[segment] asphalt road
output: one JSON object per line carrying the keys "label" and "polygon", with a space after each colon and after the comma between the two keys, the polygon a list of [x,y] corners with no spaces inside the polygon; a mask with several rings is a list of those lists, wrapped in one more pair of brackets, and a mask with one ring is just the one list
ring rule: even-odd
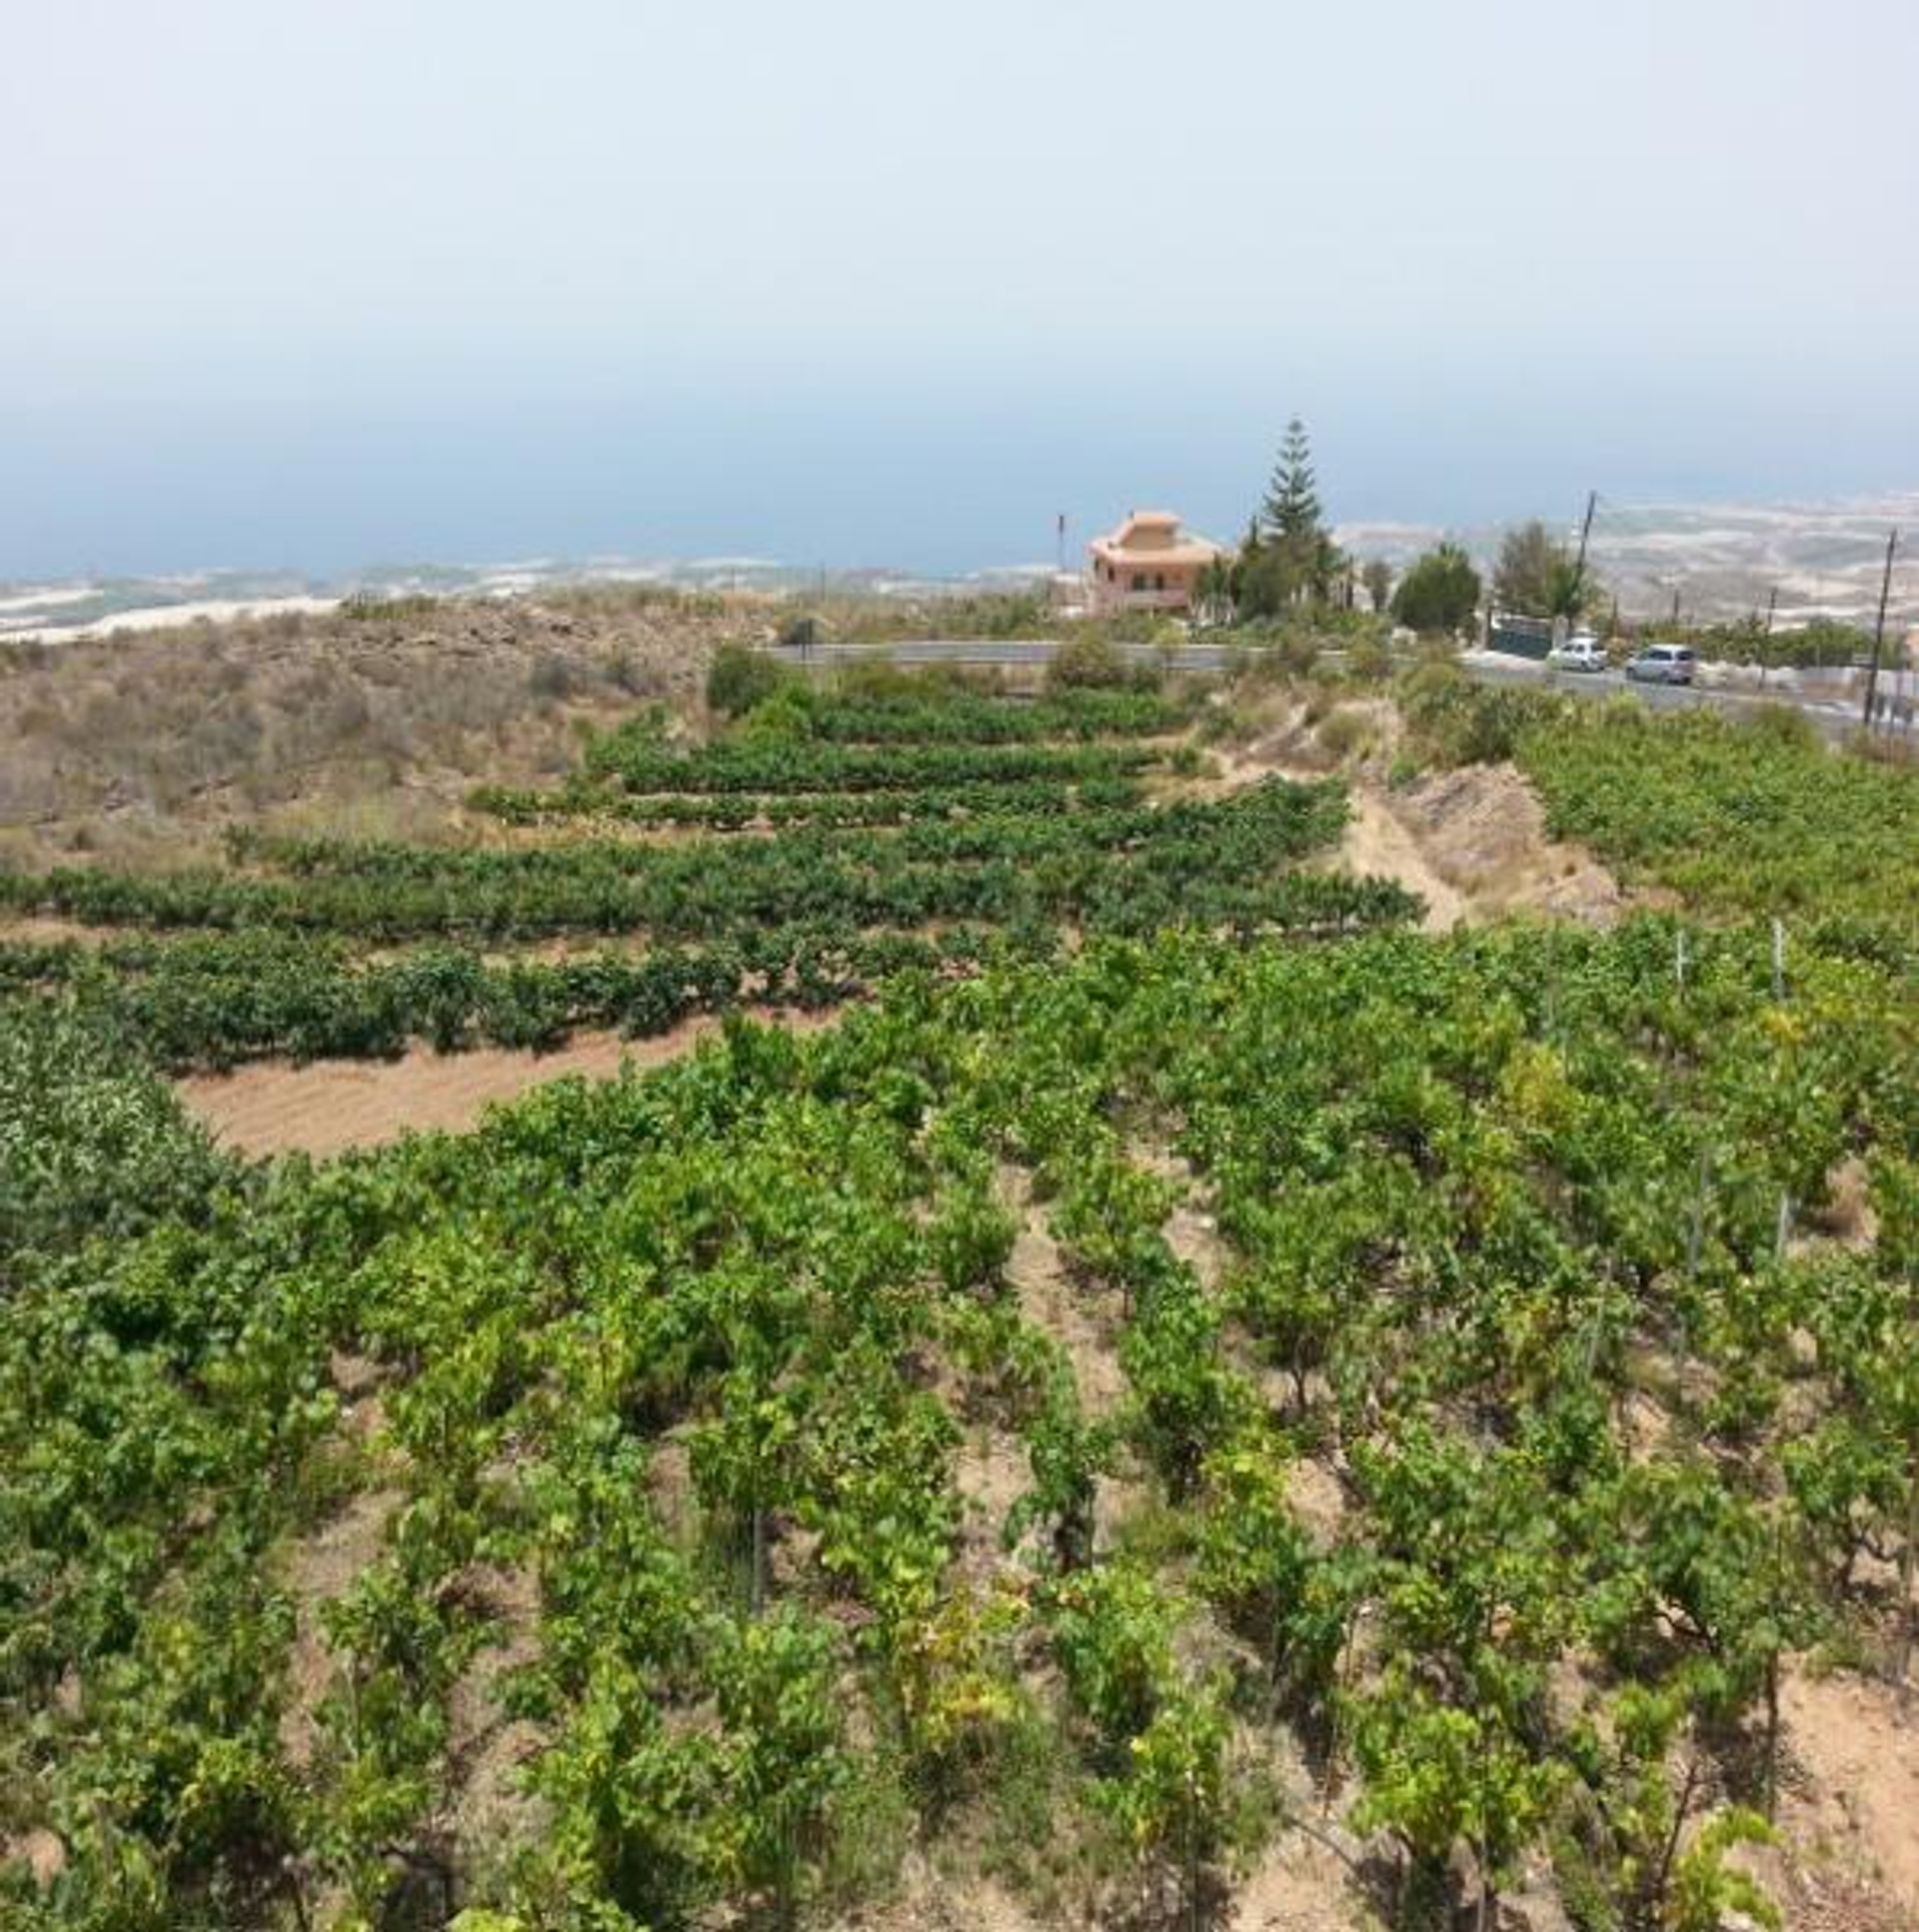
{"label": "asphalt road", "polygon": [[[1540,687],[1592,699],[1631,694],[1656,712],[1708,708],[1732,716],[1749,715],[1763,705],[1788,704],[1801,711],[1827,735],[1838,740],[1859,724],[1857,708],[1776,688],[1763,694],[1711,686],[1673,687],[1628,682],[1622,672],[1574,673],[1550,669],[1540,662],[1496,653],[1473,651],[1461,654],[1460,662],[1467,675],[1484,684]],[[953,664],[997,667],[1042,667],[1058,648],[1055,641],[1040,639],[1004,640],[922,639],[881,645],[820,644],[812,647],[806,661],[825,664],[887,658],[902,665]],[[1232,646],[1194,642],[1163,652],[1156,646],[1119,646],[1120,652],[1135,659],[1164,661],[1176,670],[1221,671],[1236,654]],[[781,648],[776,654],[797,663],[803,660],[797,648]]]}
{"label": "asphalt road", "polygon": [[1711,685],[1670,686],[1629,681],[1618,669],[1599,673],[1559,671],[1536,662],[1495,653],[1474,651],[1462,654],[1461,662],[1468,675],[1483,683],[1528,685],[1595,699],[1631,695],[1656,712],[1709,708],[1733,716],[1748,715],[1765,706],[1785,704],[1797,709],[1822,728],[1840,736],[1860,723],[1858,707],[1777,687],[1762,692]]}

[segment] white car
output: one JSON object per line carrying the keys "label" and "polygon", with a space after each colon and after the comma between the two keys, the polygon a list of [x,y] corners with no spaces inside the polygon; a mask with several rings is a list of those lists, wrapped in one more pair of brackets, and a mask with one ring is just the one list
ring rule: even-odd
{"label": "white car", "polygon": [[1591,633],[1579,633],[1550,648],[1544,660],[1549,667],[1574,672],[1604,672],[1608,667],[1607,653],[1597,639]]}
{"label": "white car", "polygon": [[1630,681],[1690,686],[1694,681],[1695,655],[1688,647],[1666,644],[1653,644],[1642,649],[1625,665],[1625,676]]}

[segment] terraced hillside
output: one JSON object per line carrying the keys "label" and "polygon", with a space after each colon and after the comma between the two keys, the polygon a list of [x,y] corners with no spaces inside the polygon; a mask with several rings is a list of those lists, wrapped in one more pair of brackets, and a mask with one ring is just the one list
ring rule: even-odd
{"label": "terraced hillside", "polygon": [[[1271,782],[1220,801],[1179,799],[1182,712],[1149,693],[1072,693],[1039,706],[909,683],[891,698],[789,699],[707,744],[673,740],[659,711],[591,742],[579,779],[550,795],[486,793],[479,800],[508,823],[494,841],[456,847],[235,833],[219,868],[129,872],[95,865],[0,873],[0,910],[43,925],[0,947],[0,974],[18,986],[67,986],[176,1070],[258,1057],[392,1054],[412,1040],[550,1048],[584,1026],[654,1036],[695,1014],[755,1001],[814,1007],[846,999],[895,969],[961,967],[996,949],[1047,953],[1080,936],[1188,924],[1322,937],[1413,917],[1417,904],[1392,884],[1302,872],[1298,862],[1336,842],[1346,813],[1340,786]],[[85,934],[45,937],[47,919],[78,925]]]}

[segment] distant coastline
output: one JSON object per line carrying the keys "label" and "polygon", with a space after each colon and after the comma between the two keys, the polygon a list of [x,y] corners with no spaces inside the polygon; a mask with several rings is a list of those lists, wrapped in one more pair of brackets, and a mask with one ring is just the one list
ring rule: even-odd
{"label": "distant coastline", "polygon": [[[841,594],[930,598],[1043,585],[1054,569],[1051,562],[993,565],[953,577],[871,567],[822,568],[753,557],[711,557],[687,560],[599,557],[582,560],[540,559],[481,564],[380,566],[335,577],[218,569],[166,576],[0,583],[0,641],[54,643],[129,631],[332,610],[350,596],[504,597],[607,584],[653,584],[683,590],[801,591],[817,585]],[[1676,599],[1688,617],[1733,620],[1763,608],[1776,591],[1779,622],[1789,625],[1823,617],[1862,624],[1874,615],[1887,530],[1906,530],[1905,560],[1895,579],[1891,613],[1900,624],[1919,622],[1919,490],[1882,496],[1803,504],[1614,504],[1603,500],[1591,543],[1594,566],[1628,615],[1657,617]],[[1496,551],[1499,531],[1489,527],[1446,532],[1435,526],[1393,521],[1336,525],[1335,537],[1349,553],[1401,565],[1443,535],[1452,535],[1483,558]],[[1079,565],[1076,541],[1066,563]]]}

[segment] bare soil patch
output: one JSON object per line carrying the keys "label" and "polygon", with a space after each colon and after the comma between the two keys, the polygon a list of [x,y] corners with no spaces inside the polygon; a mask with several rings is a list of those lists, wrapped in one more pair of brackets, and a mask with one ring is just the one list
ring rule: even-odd
{"label": "bare soil patch", "polygon": [[1364,1849],[1347,1828],[1337,1798],[1330,1805],[1290,1732],[1281,1726],[1265,1732],[1242,1724],[1235,1734],[1235,1754],[1247,1770],[1277,1788],[1284,1813],[1270,1839],[1234,1884],[1226,1924],[1237,1932],[1350,1932],[1380,1924],[1352,1867]]}
{"label": "bare soil patch", "polygon": [[993,1880],[984,1876],[958,1880],[933,1869],[922,1857],[909,1858],[902,1891],[896,1898],[832,1921],[837,1932],[1042,1932],[1048,1921],[1037,1918]]}
{"label": "bare soil patch", "polygon": [[1784,1820],[1795,1847],[1837,1865],[1841,1873],[1880,1892],[1910,1920],[1919,1923],[1919,1728],[1892,1688],[1849,1673],[1820,1678],[1797,1672],[1787,1676],[1782,1695],[1785,1746],[1794,1771]]}
{"label": "bare soil patch", "polygon": [[1209,1189],[1182,1154],[1159,1142],[1137,1142],[1128,1150],[1139,1166],[1176,1187],[1179,1196],[1163,1226],[1165,1241],[1177,1259],[1189,1266],[1207,1291],[1216,1293],[1232,1262],[1232,1251],[1218,1232]]}
{"label": "bare soil patch", "polygon": [[[1469,915],[1467,900],[1429,861],[1417,837],[1399,819],[1376,786],[1355,777],[1349,793],[1351,815],[1340,847],[1320,862],[1326,870],[1389,879],[1418,895],[1427,907],[1423,930],[1436,933],[1449,931]],[[1220,753],[1221,777],[1210,789],[1216,796],[1247,787],[1271,776],[1304,783],[1328,777],[1337,762],[1302,719],[1297,719],[1243,751]],[[1368,729],[1386,730],[1384,723],[1367,718]]]}
{"label": "bare soil patch", "polygon": [[656,1040],[634,1041],[612,1033],[585,1034],[557,1051],[542,1054],[490,1047],[446,1055],[423,1045],[392,1061],[320,1060],[301,1065],[275,1060],[258,1062],[227,1073],[189,1076],[176,1083],[184,1101],[221,1142],[253,1156],[300,1150],[320,1157],[393,1140],[410,1131],[467,1129],[475,1125],[488,1105],[515,1097],[538,1084],[572,1074],[601,1078],[615,1076],[624,1064],[659,1065],[685,1051],[719,1024],[703,1018]]}
{"label": "bare soil patch", "polygon": [[1016,1435],[987,1421],[968,1425],[956,1457],[955,1478],[962,1507],[958,1563],[962,1573],[981,1586],[1013,1565],[1003,1543],[1003,1529],[1012,1507],[1030,1486],[1030,1471],[1024,1448]]}
{"label": "bare soil patch", "polygon": [[[1807,1217],[1815,1236],[1830,1240],[1845,1251],[1856,1254],[1872,1252],[1878,1236],[1878,1217],[1870,1196],[1870,1177],[1864,1161],[1852,1154],[1835,1165],[1827,1176],[1828,1199]],[[1791,1242],[1792,1251],[1803,1251],[1813,1244],[1813,1237],[1802,1232]]]}
{"label": "bare soil patch", "polygon": [[1095,1290],[1073,1278],[1060,1245],[1051,1234],[1043,1207],[1032,1199],[1029,1177],[1020,1169],[1005,1164],[997,1173],[1000,1192],[1019,1224],[1006,1272],[1024,1318],[1059,1342],[1071,1363],[1082,1409],[1093,1419],[1112,1413],[1124,1396],[1126,1384],[1115,1346],[1116,1323],[1101,1319]]}
{"label": "bare soil patch", "polygon": [[1391,813],[1414,837],[1429,867],[1462,898],[1471,915],[1488,918],[1527,910],[1608,926],[1620,916],[1625,898],[1607,870],[1580,847],[1548,838],[1542,806],[1528,783],[1513,765],[1496,765],[1430,775],[1391,795]]}
{"label": "bare soil patch", "polygon": [[[628,1065],[640,1070],[672,1062],[722,1027],[719,1017],[700,1015],[657,1037],[633,1040],[612,1032],[584,1033],[565,1046],[545,1054],[487,1046],[449,1055],[422,1045],[391,1061],[321,1060],[298,1065],[284,1060],[263,1060],[226,1073],[190,1075],[175,1082],[183,1101],[222,1143],[253,1157],[296,1151],[323,1157],[392,1141],[411,1131],[472,1129],[488,1106],[517,1097],[535,1086],[570,1075],[610,1079]],[[810,1031],[831,1022],[831,1014],[778,1015],[779,1022]]]}
{"label": "bare soil patch", "polygon": [[334,1677],[334,1658],[322,1625],[321,1610],[348,1590],[379,1557],[389,1522],[404,1501],[404,1492],[391,1486],[357,1493],[337,1515],[292,1547],[283,1573],[296,1607],[296,1630],[288,1661],[288,1700],[279,1720],[282,1751],[293,1768],[303,1769],[311,1762],[318,1739],[318,1709]]}
{"label": "bare soil patch", "polygon": [[648,1470],[648,1492],[661,1521],[678,1537],[690,1539],[694,1530],[698,1508],[688,1437],[683,1428],[675,1428],[657,1439]]}
{"label": "bare soil patch", "polygon": [[130,936],[124,929],[92,926],[55,916],[33,915],[11,919],[0,917],[0,941],[9,945],[43,947],[66,945],[96,947],[124,940]]}
{"label": "bare soil patch", "polygon": [[67,1869],[69,1856],[65,1841],[53,1830],[41,1826],[0,1841],[0,1864],[17,1861],[25,1866],[36,1888],[42,1891],[50,1890]]}
{"label": "bare soil patch", "polygon": [[1323,1551],[1333,1548],[1339,1540],[1349,1508],[1346,1491],[1337,1471],[1321,1456],[1300,1456],[1288,1462],[1283,1470],[1287,1501],[1300,1519],[1314,1546]]}
{"label": "bare soil patch", "polygon": [[507,1713],[504,1696],[512,1673],[538,1657],[539,1579],[527,1569],[485,1569],[468,1580],[497,1621],[496,1639],[483,1648],[453,1687],[448,1706],[450,1789],[446,1810],[448,1826],[469,1861],[483,1862],[506,1846],[524,1842],[544,1829],[548,1810],[542,1801],[522,1788],[522,1770],[548,1742],[540,1726]]}
{"label": "bare soil patch", "polygon": [[[1523,776],[1511,764],[1431,774],[1403,788],[1387,790],[1381,781],[1384,758],[1396,741],[1396,722],[1389,705],[1374,701],[1341,708],[1363,740],[1356,765],[1349,765],[1351,816],[1342,845],[1325,863],[1337,870],[1392,880],[1420,896],[1428,907],[1423,930],[1440,934],[1461,925],[1528,911],[1606,925],[1621,916],[1626,898],[1607,870],[1580,847],[1548,838],[1542,806]],[[1243,750],[1217,753],[1221,776],[1207,789],[1219,796],[1272,775],[1303,782],[1327,776],[1339,761],[1302,717]]]}
{"label": "bare soil patch", "polygon": [[1336,868],[1355,875],[1388,878],[1421,898],[1426,908],[1422,929],[1429,933],[1446,933],[1466,920],[1472,910],[1465,895],[1453,887],[1432,864],[1416,838],[1377,794],[1355,788],[1351,800],[1352,814],[1336,859]]}
{"label": "bare soil patch", "polygon": [[1236,1887],[1229,1922],[1235,1932],[1347,1932],[1379,1924],[1342,1860],[1330,1849],[1299,1831],[1282,1831]]}

